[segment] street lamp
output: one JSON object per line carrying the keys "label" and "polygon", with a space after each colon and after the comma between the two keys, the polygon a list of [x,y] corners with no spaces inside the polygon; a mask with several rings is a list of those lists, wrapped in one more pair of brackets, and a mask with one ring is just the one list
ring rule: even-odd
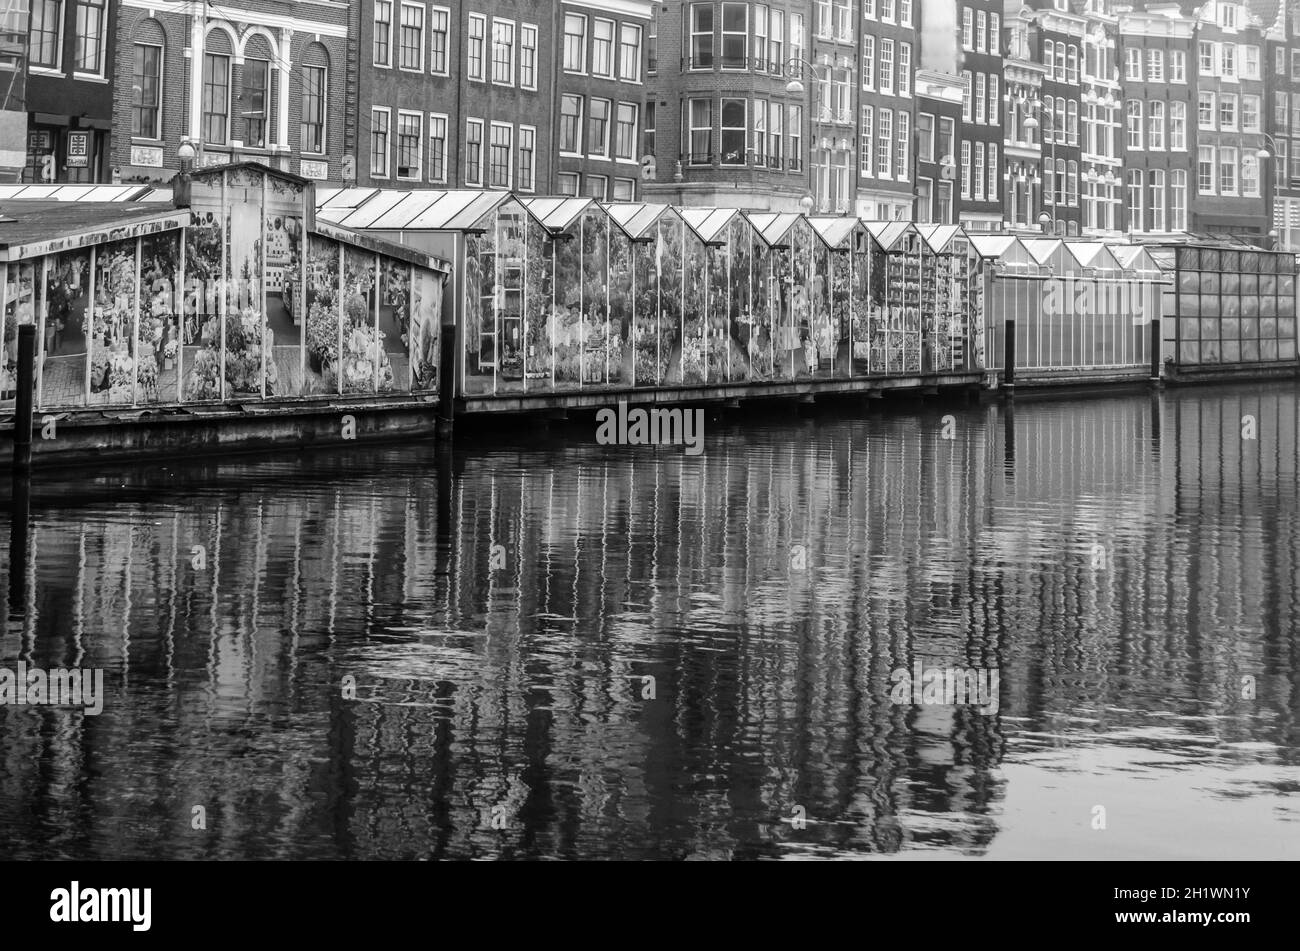
{"label": "street lamp", "polygon": [[172,185],[173,203],[174,208],[189,208],[191,199],[191,175],[197,153],[193,145],[188,139],[183,139],[177,150],[176,155],[179,165],[179,173],[174,177]]}
{"label": "street lamp", "polygon": [[[1053,190],[1065,191],[1064,185],[1058,182],[1058,174],[1056,166],[1057,155],[1056,144],[1058,130],[1055,125],[1054,114],[1050,108],[1045,108],[1040,99],[1026,100],[1022,98],[1021,103],[1027,110],[1032,109],[1024,122],[1025,129],[1032,130],[1040,128],[1041,122],[1035,117],[1034,112],[1040,113],[1047,122],[1047,126],[1044,130],[1044,136],[1050,132],[1052,137],[1051,150],[1051,161],[1052,177],[1043,176],[1044,182],[1050,181],[1054,183]],[[1044,212],[1040,217],[1040,223],[1043,216],[1047,217],[1050,223],[1055,221],[1054,215]],[[1052,205],[1056,205],[1054,193]],[[1039,142],[1040,151],[1043,142]]]}
{"label": "street lamp", "polygon": [[[833,97],[835,63],[833,59],[819,66],[801,57],[792,57],[786,61],[785,68],[786,74],[791,76],[785,87],[787,94],[801,97],[808,91],[801,77],[803,70],[807,69],[813,80],[825,82]],[[824,121],[821,109],[814,107],[810,100],[808,108],[815,109],[815,114],[811,117],[809,157],[809,192],[816,191],[815,163],[811,159],[821,148],[820,128]],[[828,153],[824,174],[825,179],[824,196],[825,203],[828,207],[830,202],[832,163]],[[849,165],[853,166],[853,143],[843,137],[838,144],[831,144],[849,153]],[[854,82],[854,69],[846,58],[840,67],[846,71],[850,84]],[[804,197],[816,205],[816,200],[811,194]],[[822,79],[818,69],[825,69],[825,80]],[[827,103],[827,111],[833,110],[833,104]],[[799,203],[804,205],[804,198]]]}

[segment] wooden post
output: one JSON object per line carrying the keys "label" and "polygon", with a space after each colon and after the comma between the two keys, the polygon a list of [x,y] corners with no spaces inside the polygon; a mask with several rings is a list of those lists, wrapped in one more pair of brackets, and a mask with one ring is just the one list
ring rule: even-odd
{"label": "wooden post", "polygon": [[16,480],[23,478],[30,467],[31,451],[36,342],[36,324],[20,324],[18,328],[18,349],[15,409],[13,436],[13,469]]}
{"label": "wooden post", "polygon": [[1150,374],[1152,383],[1159,383],[1161,372],[1162,340],[1161,335],[1161,321],[1159,317],[1152,317],[1151,321],[1150,342],[1151,351],[1150,360]]}
{"label": "wooden post", "polygon": [[1015,383],[1016,351],[1016,341],[1015,337],[1016,323],[1014,318],[1005,319],[1003,326],[1004,340],[1004,357],[1003,388],[1009,392],[1013,392]]}

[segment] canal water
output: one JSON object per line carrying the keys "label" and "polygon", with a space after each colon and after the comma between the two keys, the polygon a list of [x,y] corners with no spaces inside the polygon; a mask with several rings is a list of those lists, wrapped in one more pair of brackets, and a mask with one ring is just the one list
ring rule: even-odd
{"label": "canal water", "polygon": [[[430,444],[39,474],[28,525],[0,515],[1,666],[103,668],[103,712],[0,706],[0,858],[816,858],[821,857],[1156,858],[1300,858],[1300,527],[1297,386],[1286,383],[981,407],[921,403],[835,410],[807,419],[785,410],[707,421],[704,450],[595,444],[594,426],[478,437],[446,452]],[[919,666],[996,674],[996,699],[980,707],[894,689]]]}

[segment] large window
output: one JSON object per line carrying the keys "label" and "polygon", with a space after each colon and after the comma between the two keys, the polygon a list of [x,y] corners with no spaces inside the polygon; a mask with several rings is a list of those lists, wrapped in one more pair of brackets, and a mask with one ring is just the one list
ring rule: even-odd
{"label": "large window", "polygon": [[565,13],[564,24],[563,66],[566,71],[580,73],[585,72],[586,30],[586,17],[579,14]]}
{"label": "large window", "polygon": [[163,49],[158,45],[136,44],[134,48],[132,116],[131,136],[153,139],[160,138],[161,68]]}
{"label": "large window", "polygon": [[893,115],[890,109],[880,109],[878,115],[877,128],[877,156],[876,169],[878,177],[888,177],[892,175],[893,146]]}
{"label": "large window", "polygon": [[641,40],[642,32],[639,26],[632,24],[623,24],[620,33],[620,59],[619,75],[622,80],[639,83],[641,70]]}
{"label": "large window", "polygon": [[748,3],[722,3],[722,67],[742,69],[747,66],[748,50]]}
{"label": "large window", "polygon": [[425,8],[423,4],[402,3],[400,12],[401,20],[399,35],[399,68],[410,70],[423,70],[423,52],[424,46],[423,35]]}
{"label": "large window", "polygon": [[511,21],[498,19],[494,19],[492,25],[492,81],[497,84],[514,85],[514,77],[515,24]]}
{"label": "large window", "polygon": [[31,66],[55,69],[60,66],[60,48],[62,5],[61,0],[33,0],[30,9],[30,29],[28,41],[29,62]]}
{"label": "large window", "polygon": [[580,95],[564,94],[561,103],[559,139],[559,149],[562,153],[575,154],[581,153],[581,129],[583,106],[583,100]]}
{"label": "large window", "polygon": [[1143,147],[1143,102],[1139,100],[1127,100],[1127,148],[1140,151]]}
{"label": "large window", "polygon": [[371,144],[370,169],[372,177],[386,178],[389,174],[390,146],[389,139],[390,113],[387,108],[373,108],[371,118]]}
{"label": "large window", "polygon": [[592,47],[591,70],[593,76],[608,77],[614,76],[614,38],[615,26],[614,22],[606,19],[597,18],[593,20],[592,31]]}
{"label": "large window", "polygon": [[1149,202],[1151,225],[1151,231],[1162,232],[1166,230],[1166,221],[1165,214],[1166,208],[1165,173],[1161,170],[1151,170],[1150,174],[1149,193]]}
{"label": "large window", "polygon": [[[897,128],[896,139],[896,172],[898,180],[905,181],[910,178],[910,164],[911,139],[910,126],[911,115],[908,111],[899,110],[896,115]],[[979,155],[984,156],[982,147]],[[979,190],[982,192],[982,182]]]}
{"label": "large window", "polygon": [[396,175],[398,179],[418,181],[421,176],[422,162],[421,155],[422,135],[422,114],[402,112],[398,115],[397,134],[397,162]]}
{"label": "large window", "polygon": [[1186,103],[1179,101],[1171,101],[1170,106],[1169,145],[1171,150],[1186,150],[1187,121]]}
{"label": "large window", "polygon": [[1238,168],[1237,149],[1233,147],[1220,147],[1218,154],[1219,180],[1219,194],[1224,195],[1237,195],[1237,176]]}
{"label": "large window", "polygon": [[392,5],[391,0],[375,0],[374,12],[373,65],[384,67],[391,67],[392,17]]}
{"label": "large window", "polygon": [[302,82],[302,115],[300,135],[300,150],[305,153],[322,154],[326,151],[325,132],[327,69],[319,66],[302,66],[301,70]]}
{"label": "large window", "polygon": [[518,167],[517,188],[521,191],[532,192],[536,186],[536,129],[528,126],[520,126],[518,130]]}
{"label": "large window", "polygon": [[429,179],[431,183],[442,184],[447,183],[447,131],[448,121],[447,116],[440,114],[429,114]]}
{"label": "large window", "polygon": [[525,89],[536,89],[537,81],[538,31],[535,25],[525,24],[521,27],[519,85]]}
{"label": "large window", "polygon": [[1198,151],[1198,193],[1206,195],[1213,195],[1215,190],[1215,149],[1210,146],[1199,146]]}
{"label": "large window", "polygon": [[269,101],[270,63],[266,60],[246,58],[243,65],[241,81],[241,105],[240,112],[245,124],[243,143],[247,147],[262,148],[266,147],[267,113],[267,105]]}
{"label": "large window", "polygon": [[106,8],[107,0],[78,0],[76,11],[76,37],[74,59],[74,71],[99,75],[103,74],[106,33]]}
{"label": "large window", "polygon": [[712,99],[691,99],[689,103],[688,113],[689,129],[689,163],[694,164],[711,164],[713,159],[712,138],[713,129],[712,112]]}
{"label": "large window", "polygon": [[635,146],[637,130],[638,108],[636,104],[623,102],[618,105],[616,122],[615,145],[615,158],[621,160],[635,160]]}
{"label": "large window", "polygon": [[486,77],[485,55],[486,49],[486,18],[481,15],[471,14],[469,18],[467,52],[468,76],[470,80],[484,81]]}
{"label": "large window", "polygon": [[597,98],[591,98],[589,105],[589,130],[588,149],[590,154],[594,156],[605,157],[609,155],[609,131],[611,104],[609,100]]}
{"label": "large window", "polygon": [[1171,231],[1187,231],[1187,171],[1179,169],[1170,171],[1170,216],[1169,227]]}
{"label": "large window", "polygon": [[229,89],[230,61],[228,56],[213,54],[204,54],[202,108],[202,129],[203,141],[208,144],[224,145],[228,142],[229,120]]}
{"label": "large window", "polygon": [[693,3],[691,7],[690,21],[691,41],[690,68],[697,69],[712,69],[714,54],[714,5],[710,3]]}
{"label": "large window", "polygon": [[489,183],[490,187],[507,188],[511,187],[512,161],[512,149],[513,127],[508,124],[493,122],[491,126],[489,150]]}
{"label": "large window", "polygon": [[1156,150],[1163,150],[1165,146],[1165,102],[1153,99],[1148,105],[1148,140],[1147,144],[1149,149]]}
{"label": "large window", "polygon": [[481,186],[483,182],[483,120],[470,118],[467,122],[465,149],[465,184]]}
{"label": "large window", "polygon": [[448,60],[447,56],[449,31],[449,11],[443,8],[433,7],[430,12],[430,33],[431,37],[430,56],[430,69],[433,74],[447,75],[448,69]]}
{"label": "large window", "polygon": [[746,143],[747,133],[746,100],[725,98],[721,101],[721,164],[734,166],[746,164]]}
{"label": "large window", "polygon": [[655,98],[650,98],[645,102],[644,138],[643,143],[644,155],[655,156],[655,146],[657,115],[657,104]]}
{"label": "large window", "polygon": [[1144,210],[1144,186],[1143,182],[1144,174],[1141,170],[1131,170],[1126,173],[1128,196],[1128,204],[1129,226],[1131,231],[1140,232],[1146,230]]}

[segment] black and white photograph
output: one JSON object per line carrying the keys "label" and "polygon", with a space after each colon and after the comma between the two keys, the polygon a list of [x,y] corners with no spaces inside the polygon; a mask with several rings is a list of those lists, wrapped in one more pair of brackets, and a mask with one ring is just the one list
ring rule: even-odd
{"label": "black and white photograph", "polygon": [[269,892],[327,881],[418,904],[433,881],[409,862],[607,864],[680,867],[674,888],[712,890],[677,863],[834,865],[881,902],[902,901],[942,863],[989,867],[978,904],[1054,881],[1052,928],[1253,941],[1281,862],[1300,860],[1300,1],[1263,0],[0,0],[0,466],[0,830],[0,859],[34,896],[20,915],[67,937],[168,932],[185,886],[252,891],[247,913],[280,914]]}

